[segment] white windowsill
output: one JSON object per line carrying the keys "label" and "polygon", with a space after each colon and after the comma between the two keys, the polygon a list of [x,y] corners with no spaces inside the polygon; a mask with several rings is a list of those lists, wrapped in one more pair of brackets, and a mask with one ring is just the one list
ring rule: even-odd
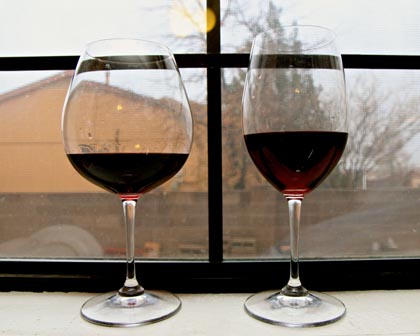
{"label": "white windowsill", "polygon": [[180,312],[169,319],[154,324],[130,328],[113,328],[97,326],[84,321],[79,314],[80,306],[93,294],[81,293],[24,293],[20,292],[0,293],[0,335],[70,335],[74,336],[83,335],[133,335],[152,336],[156,335],[181,336],[232,335],[232,336],[263,335],[267,336],[298,335],[420,335],[420,290],[397,290],[393,291],[338,292],[331,293],[344,302],[347,308],[347,315],[341,320],[328,326],[304,329],[293,329],[270,325],[253,319],[244,312],[243,303],[249,294],[179,294],[183,304]]}

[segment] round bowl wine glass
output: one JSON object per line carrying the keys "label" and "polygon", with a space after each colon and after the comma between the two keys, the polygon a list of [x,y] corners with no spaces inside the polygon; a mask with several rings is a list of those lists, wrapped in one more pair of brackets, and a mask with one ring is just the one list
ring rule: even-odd
{"label": "round bowl wine glass", "polygon": [[145,291],[136,280],[134,246],[135,207],[138,199],[144,194],[168,180],[178,172],[186,161],[190,151],[193,133],[192,118],[188,100],[175,60],[170,50],[162,45],[148,41],[129,39],[109,39],[89,43],[80,58],[64,105],[62,120],[62,132],[65,151],[69,160],[78,173],[89,181],[110,192],[118,195],[122,203],[126,228],[127,254],[127,270],[125,284],[116,293],[109,293],[92,298],[83,305],[81,313],[84,319],[96,324],[111,326],[134,326],[158,321],[171,316],[180,309],[181,303],[177,297],[164,291]]}
{"label": "round bowl wine glass", "polygon": [[290,277],[287,285],[280,290],[255,294],[246,300],[245,309],[252,316],[265,322],[292,327],[304,327],[324,325],[340,319],[345,313],[345,306],[335,298],[321,293],[309,292],[303,287],[299,278],[299,260],[298,247],[301,203],[305,195],[318,186],[329,174],[337,164],[345,148],[347,140],[347,112],[345,86],[341,57],[334,44],[334,36],[328,29],[315,26],[296,26],[283,27],[258,34],[253,42],[249,66],[243,96],[243,128],[245,143],[250,156],[261,174],[279,191],[284,195],[288,203],[290,228],[291,248]]}

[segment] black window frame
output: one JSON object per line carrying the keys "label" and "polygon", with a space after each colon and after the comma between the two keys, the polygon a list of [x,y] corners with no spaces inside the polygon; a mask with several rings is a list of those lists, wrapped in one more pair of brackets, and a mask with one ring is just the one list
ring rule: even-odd
{"label": "black window frame", "polygon": [[[208,0],[207,5],[216,15],[216,24],[214,29],[207,33],[207,53],[189,54],[175,54],[179,68],[203,68],[207,70],[208,118],[208,210],[209,260],[176,260],[172,261],[158,260],[138,260],[138,276],[142,284],[148,288],[161,288],[176,292],[252,292],[265,289],[280,287],[286,283],[289,275],[289,261],[269,259],[223,260],[223,198],[222,175],[222,114],[221,69],[226,68],[244,68],[248,66],[249,54],[221,53],[220,26],[220,0]],[[82,291],[101,292],[114,289],[120,286],[125,275],[125,260],[82,259],[59,259],[1,258],[0,263],[0,291],[20,290],[25,291]],[[332,291],[344,290],[399,289],[419,288],[417,280],[420,275],[420,258],[331,259],[301,260],[301,273],[303,284],[313,290]],[[353,55],[347,54],[342,56],[345,69],[420,69],[420,55]],[[0,57],[0,71],[47,70],[74,70],[79,56],[71,56]]]}

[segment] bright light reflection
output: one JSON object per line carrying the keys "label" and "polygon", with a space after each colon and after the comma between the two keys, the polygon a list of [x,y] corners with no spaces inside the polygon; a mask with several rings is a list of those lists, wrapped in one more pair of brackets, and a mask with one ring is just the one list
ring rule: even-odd
{"label": "bright light reflection", "polygon": [[207,8],[206,13],[207,24],[206,31],[208,32],[212,30],[215,27],[216,23],[216,16],[212,9]]}
{"label": "bright light reflection", "polygon": [[[201,33],[205,33],[213,29],[216,23],[216,17],[214,13],[211,9],[204,9],[198,6],[196,0],[188,0],[190,1],[185,1],[181,4],[173,4],[170,10],[170,26],[173,33],[179,37],[184,37],[198,32]],[[206,20],[202,19],[206,18]]]}

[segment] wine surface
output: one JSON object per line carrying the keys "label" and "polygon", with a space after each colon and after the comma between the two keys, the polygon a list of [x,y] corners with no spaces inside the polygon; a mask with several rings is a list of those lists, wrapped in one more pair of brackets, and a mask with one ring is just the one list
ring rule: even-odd
{"label": "wine surface", "polygon": [[348,134],[343,132],[295,131],[297,132],[273,132],[249,134],[245,135],[245,142],[249,153],[253,161],[261,173],[274,187],[280,191],[287,197],[302,197],[315,188],[325,179],[337,164],[344,150],[347,140]]}
{"label": "wine surface", "polygon": [[121,195],[128,194],[143,194],[153,189],[168,180],[178,172],[188,158],[188,154],[168,153],[85,153],[81,154],[66,154],[74,168],[84,177],[91,182],[107,190]]}

